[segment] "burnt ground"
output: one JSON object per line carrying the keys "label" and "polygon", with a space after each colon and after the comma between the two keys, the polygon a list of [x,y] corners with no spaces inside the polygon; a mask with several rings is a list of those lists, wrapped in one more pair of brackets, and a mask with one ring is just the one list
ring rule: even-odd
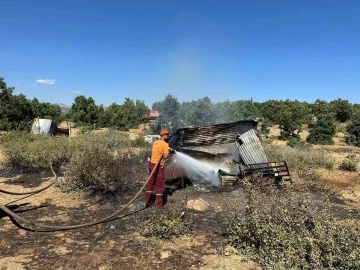
{"label": "burnt ground", "polygon": [[[0,269],[138,269],[257,269],[253,262],[243,262],[240,255],[225,256],[223,251],[226,246],[226,232],[223,227],[228,212],[238,206],[245,206],[246,202],[244,191],[239,187],[217,187],[189,186],[184,189],[178,190],[168,197],[168,204],[162,209],[148,208],[126,217],[90,227],[68,231],[52,232],[39,232],[28,230],[0,211],[0,230],[1,234],[0,245]],[[131,198],[131,194],[113,194],[82,197],[75,193],[63,193],[58,189],[52,187],[44,192],[10,204],[10,208],[25,218],[55,225],[60,224],[64,225],[84,223],[107,215],[118,209]],[[140,224],[149,217],[169,211],[183,211],[184,201],[200,198],[209,203],[209,209],[203,212],[188,210],[184,214],[192,220],[191,234],[167,240],[162,240],[152,237],[148,238],[142,237],[139,233]],[[1,171],[0,188],[16,190],[38,187],[49,179],[49,172],[23,172],[19,174]],[[344,200],[334,197],[329,197],[336,216],[347,218],[348,204]],[[143,208],[144,204],[141,197],[129,209],[128,213]],[[1,194],[1,203],[9,203],[19,196],[9,196]],[[314,192],[312,196],[315,202],[321,203],[324,198],[324,194]],[[353,210],[353,218],[360,219],[360,214],[358,210]]]}

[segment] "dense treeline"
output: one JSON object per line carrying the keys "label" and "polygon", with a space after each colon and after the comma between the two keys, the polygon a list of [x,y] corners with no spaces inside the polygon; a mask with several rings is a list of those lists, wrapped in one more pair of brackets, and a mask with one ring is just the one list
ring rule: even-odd
{"label": "dense treeline", "polygon": [[109,107],[106,108],[102,105],[96,105],[94,99],[90,97],[88,98],[82,95],[76,97],[69,112],[63,118],[73,121],[78,126],[88,126],[105,127],[125,131],[131,128],[137,128],[138,125],[145,122],[145,115],[148,109],[144,102],[138,100],[134,101],[126,97],[124,104],[120,105],[116,103],[112,103]]}
{"label": "dense treeline", "polygon": [[62,114],[60,106],[56,104],[52,104],[45,102],[39,102],[36,98],[32,100],[26,98],[24,94],[13,95],[14,87],[8,87],[5,82],[4,78],[0,78],[0,130],[22,130],[27,128],[27,123],[31,121],[36,117],[52,119],[54,122],[58,123],[63,120],[69,120],[74,122],[76,126],[98,127],[106,127],[121,130],[127,130],[131,128],[136,128],[141,123],[145,123],[145,114],[148,109],[144,102],[138,100],[134,102],[130,99],[126,98],[125,102],[121,105],[114,103],[105,109],[103,105],[96,105],[94,99],[90,97],[88,98],[82,95],[76,97],[68,113]]}
{"label": "dense treeline", "polygon": [[45,102],[39,102],[36,98],[32,100],[26,98],[26,96],[22,94],[17,95],[13,95],[14,87],[7,87],[7,86],[3,78],[0,78],[0,130],[21,130],[27,128],[27,123],[37,117],[50,118],[57,122],[61,121],[61,108],[57,105],[52,104]]}
{"label": "dense treeline", "polygon": [[[307,125],[310,129],[310,134],[306,141],[315,144],[332,144],[338,127],[345,127],[346,134],[346,142],[353,145],[360,146],[360,104],[353,104],[346,100],[339,98],[330,102],[318,99],[313,103],[302,102],[295,100],[270,100],[263,102],[257,102],[250,100],[227,101],[214,103],[207,97],[192,101],[180,103],[173,95],[166,95],[164,99],[153,104],[152,109],[159,111],[160,117],[152,128],[154,132],[158,132],[163,126],[173,131],[181,127],[221,123],[234,121],[255,119],[262,122],[262,130],[266,132],[268,126],[279,125],[281,131],[280,138],[290,140],[298,140],[303,126]],[[24,129],[27,122],[36,117],[50,118],[57,122],[64,119],[73,121],[77,126],[106,127],[121,130],[126,130],[137,127],[141,123],[145,122],[145,114],[148,108],[143,101],[127,99],[121,105],[114,103],[106,108],[102,105],[97,105],[92,97],[77,96],[68,113],[62,114],[59,106],[48,103],[41,103],[37,99],[29,100],[23,95],[13,95],[14,87],[7,87],[4,79],[0,77],[0,129],[6,130],[17,129]]]}

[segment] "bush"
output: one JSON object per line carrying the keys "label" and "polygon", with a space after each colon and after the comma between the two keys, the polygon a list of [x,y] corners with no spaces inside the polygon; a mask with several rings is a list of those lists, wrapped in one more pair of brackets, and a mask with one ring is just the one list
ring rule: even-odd
{"label": "bush", "polygon": [[332,169],[334,165],[334,161],[332,157],[324,151],[314,149],[310,147],[300,148],[294,148],[287,146],[281,146],[265,145],[265,150],[268,157],[270,161],[286,161],[291,171],[295,171],[301,174],[304,173],[306,169],[315,169],[319,168]]}
{"label": "bush", "polygon": [[61,137],[57,138],[43,134],[39,135],[35,135],[25,132],[10,132],[2,137],[1,148],[5,158],[4,164],[11,167],[31,167],[48,168],[51,163],[56,166],[66,161],[71,157],[71,153],[67,143],[67,139]]}
{"label": "bush", "polygon": [[345,137],[345,141],[348,145],[352,145],[360,147],[360,112],[356,112],[352,117],[351,120],[348,124],[346,128],[346,131],[347,133]]}
{"label": "bush", "polygon": [[360,227],[358,223],[346,223],[334,217],[328,201],[316,207],[305,195],[295,198],[289,193],[270,192],[266,194],[260,193],[247,185],[248,202],[244,213],[243,209],[239,209],[232,213],[229,219],[228,226],[229,240],[232,245],[261,264],[264,269],[360,269],[360,243],[358,239],[360,235]]}
{"label": "bush", "polygon": [[267,137],[269,134],[271,125],[272,125],[271,121],[266,118],[262,120],[261,125],[261,130],[262,134],[263,134]]}
{"label": "bush", "polygon": [[147,174],[146,155],[142,153],[138,154],[130,152],[121,155],[115,156],[111,150],[95,146],[83,150],[83,151],[74,153],[69,162],[65,165],[62,168],[64,175],[64,180],[61,184],[62,190],[67,190],[82,189],[90,191],[121,191],[127,188],[132,187],[140,181],[142,181]]}
{"label": "bush", "polygon": [[63,180],[59,185],[64,190],[84,189],[90,191],[100,190],[101,191],[115,191],[134,186],[140,181],[142,182],[147,174],[147,163],[148,149],[142,148],[132,149],[130,146],[131,142],[126,138],[117,132],[107,132],[99,134],[95,134],[87,133],[74,138],[55,137],[44,135],[33,135],[29,133],[20,132],[14,132],[1,136],[1,149],[5,156],[5,165],[13,167],[25,167],[48,168],[50,163],[57,167],[61,167],[65,176]]}
{"label": "bush", "polygon": [[140,136],[138,136],[133,140],[131,140],[131,146],[138,147],[146,147],[150,145],[145,139],[144,136],[138,135]]}
{"label": "bush", "polygon": [[89,133],[95,128],[92,126],[80,126],[79,129],[79,134]]}
{"label": "bush", "polygon": [[310,129],[310,132],[308,137],[307,138],[307,142],[312,143],[310,144],[330,145],[334,144],[334,142],[332,138],[335,136],[336,132],[336,128],[335,119],[333,115],[329,114],[325,115],[320,115],[318,120],[314,126],[314,127]]}
{"label": "bush", "polygon": [[340,163],[339,168],[339,169],[352,172],[357,172],[358,170],[358,162],[354,160],[349,159],[345,159]]}
{"label": "bush", "polygon": [[293,147],[303,147],[307,144],[298,137],[290,137],[287,142],[287,145]]}
{"label": "bush", "polygon": [[27,167],[48,168],[50,163],[56,166],[60,166],[68,162],[74,153],[84,151],[87,149],[92,149],[93,147],[106,148],[113,150],[123,149],[129,145],[129,140],[115,132],[107,132],[100,134],[84,134],[74,138],[56,137],[40,134],[42,135],[36,135],[26,132],[10,132],[1,137],[1,142],[0,146],[5,158],[4,164],[11,167]]}
{"label": "bush", "polygon": [[156,237],[162,239],[168,239],[174,236],[187,235],[190,231],[191,221],[185,220],[185,216],[186,210],[181,212],[182,211],[168,210],[162,214],[156,213],[157,211],[155,209],[154,213],[139,226],[139,231],[142,236],[149,237]]}

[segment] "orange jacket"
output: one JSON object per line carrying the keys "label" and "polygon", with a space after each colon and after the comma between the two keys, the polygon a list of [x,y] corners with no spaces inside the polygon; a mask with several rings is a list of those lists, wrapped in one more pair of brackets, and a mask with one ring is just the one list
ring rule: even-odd
{"label": "orange jacket", "polygon": [[[156,140],[153,144],[152,148],[152,152],[151,156],[150,163],[157,164],[157,163],[161,157],[162,153],[165,157],[166,158],[169,154],[169,147],[168,143],[163,140],[159,139],[161,140]],[[164,158],[163,158],[160,163],[160,166],[163,166],[165,161]]]}

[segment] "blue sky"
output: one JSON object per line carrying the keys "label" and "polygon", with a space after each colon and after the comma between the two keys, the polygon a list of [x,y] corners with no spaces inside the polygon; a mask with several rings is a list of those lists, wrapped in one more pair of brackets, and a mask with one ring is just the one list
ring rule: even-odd
{"label": "blue sky", "polygon": [[0,76],[5,78],[8,85],[17,87],[15,93],[23,93],[29,98],[36,97],[42,101],[71,104],[77,94],[93,97],[97,104],[123,103],[126,97],[144,100],[149,107],[156,101],[162,100],[167,93],[172,94],[182,101],[188,101],[208,96],[213,102],[254,98],[257,102],[269,99],[295,99],[312,102],[318,99],[330,100],[340,97],[360,104],[360,1],[322,1],[262,0],[242,1],[184,0],[180,1],[162,0],[101,1],[67,0],[58,1],[40,0],[2,0],[0,22],[1,31],[0,54]]}

